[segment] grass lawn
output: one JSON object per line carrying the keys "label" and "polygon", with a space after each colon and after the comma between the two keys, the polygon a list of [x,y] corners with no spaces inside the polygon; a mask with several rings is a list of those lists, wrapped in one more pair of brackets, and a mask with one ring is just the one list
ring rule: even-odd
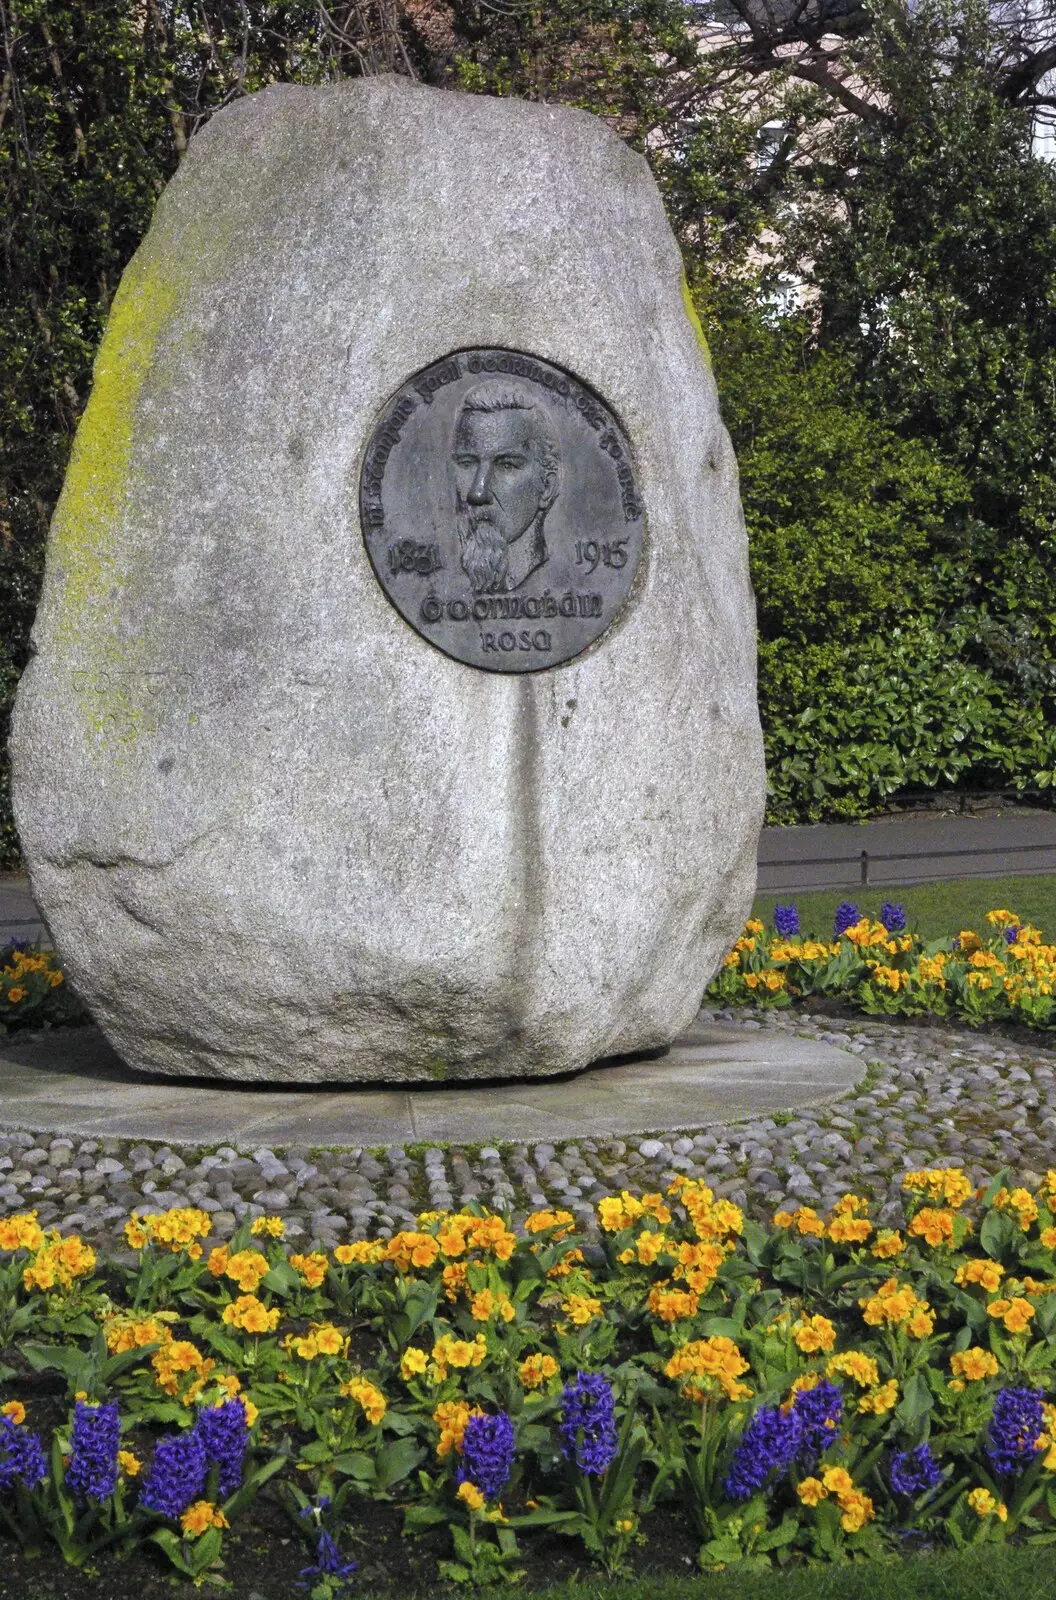
{"label": "grass lawn", "polygon": [[785,1573],[738,1573],[734,1567],[718,1574],[680,1580],[665,1579],[609,1583],[599,1580],[545,1591],[545,1600],[1051,1600],[1056,1593],[1056,1550],[988,1545],[950,1554],[908,1557],[880,1563],[801,1567]]}
{"label": "grass lawn", "polygon": [[840,901],[848,900],[857,905],[862,914],[877,918],[883,901],[900,902],[905,906],[908,929],[930,939],[956,933],[965,928],[985,931],[985,912],[996,907],[1012,910],[1025,922],[1030,921],[1056,939],[1056,875],[1040,875],[936,882],[899,889],[828,890],[799,893],[764,894],[756,897],[752,914],[769,923],[776,903],[796,903],[803,933],[831,937],[833,914]]}

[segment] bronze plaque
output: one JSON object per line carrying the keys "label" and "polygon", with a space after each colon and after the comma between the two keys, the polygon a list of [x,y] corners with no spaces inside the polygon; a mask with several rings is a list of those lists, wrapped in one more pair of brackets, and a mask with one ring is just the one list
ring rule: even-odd
{"label": "bronze plaque", "polygon": [[503,349],[473,349],[454,354],[413,376],[388,402],[370,440],[361,474],[360,509],[365,543],[378,580],[396,610],[423,638],[459,661],[490,671],[521,672],[549,668],[579,655],[609,627],[628,595],[643,549],[644,513],[627,438],[609,408],[592,391],[559,367],[533,356]]}

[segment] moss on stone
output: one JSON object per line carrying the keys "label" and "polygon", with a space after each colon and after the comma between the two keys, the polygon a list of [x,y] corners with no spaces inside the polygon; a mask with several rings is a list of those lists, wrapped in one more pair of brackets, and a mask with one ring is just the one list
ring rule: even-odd
{"label": "moss on stone", "polygon": [[62,565],[64,600],[59,629],[69,643],[89,622],[95,631],[101,619],[91,615],[92,606],[120,574],[115,534],[124,510],[132,452],[135,412],[140,393],[152,362],[159,331],[174,309],[177,296],[173,285],[151,272],[141,251],[130,266],[117,293],[95,365],[92,393],[78,430],[52,533],[54,560]]}
{"label": "moss on stone", "polygon": [[684,271],[681,280],[681,288],[683,301],[687,316],[692,326],[702,353],[710,371],[712,367],[712,363],[709,346],[693,300],[689,284]]}

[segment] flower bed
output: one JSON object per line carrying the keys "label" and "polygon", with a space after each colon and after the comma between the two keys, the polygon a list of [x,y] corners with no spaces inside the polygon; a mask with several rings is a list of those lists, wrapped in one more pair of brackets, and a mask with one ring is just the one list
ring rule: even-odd
{"label": "flower bed", "polygon": [[[665,1193],[614,1196],[598,1204],[596,1242],[576,1234],[570,1212],[536,1211],[515,1234],[507,1217],[480,1210],[422,1214],[415,1229],[322,1252],[287,1252],[281,1219],[258,1217],[227,1244],[208,1251],[209,1215],[192,1207],[128,1220],[129,1255],[101,1263],[81,1239],[42,1233],[32,1212],[0,1219],[0,1523],[29,1553],[50,1542],[73,1564],[148,1546],[193,1579],[220,1571],[225,1537],[260,1492],[285,1509],[304,1546],[304,1584],[321,1600],[352,1583],[351,1540],[385,1505],[410,1539],[439,1540],[437,1576],[454,1581],[512,1581],[533,1541],[566,1537],[612,1573],[672,1514],[694,1529],[702,1567],[878,1555],[915,1536],[932,1544],[1056,1539],[1056,1170],[1033,1195],[1003,1174],[981,1192],[957,1168],[907,1173],[905,1229],[877,1228],[864,1198],[847,1194],[826,1218],[805,1207],[760,1226],[698,1181],[679,1176]],[[42,1382],[66,1397],[47,1439]]]}
{"label": "flower bed", "polygon": [[1039,1029],[1056,1028],[1056,946],[1045,943],[1041,929],[1022,924],[1014,912],[998,909],[986,913],[987,931],[982,935],[968,928],[943,939],[927,941],[907,930],[903,907],[885,902],[878,922],[859,916],[856,906],[846,901],[837,908],[831,939],[801,935],[795,904],[775,907],[773,930],[757,919],[750,919],[707,992],[706,1000],[727,1005],[787,1006],[796,998],[823,997],[840,1000],[870,1015],[939,1016],[976,1026],[986,1022],[1013,1022]]}
{"label": "flower bed", "polygon": [[50,1026],[90,1020],[82,1004],[69,988],[53,951],[43,950],[27,941],[12,940],[0,952],[0,1033],[16,1028]]}

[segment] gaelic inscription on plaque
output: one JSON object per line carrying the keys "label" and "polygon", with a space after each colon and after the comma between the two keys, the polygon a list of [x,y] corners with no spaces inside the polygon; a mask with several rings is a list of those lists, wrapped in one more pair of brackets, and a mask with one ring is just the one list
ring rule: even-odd
{"label": "gaelic inscription on plaque", "polygon": [[360,510],[367,551],[383,591],[405,620],[435,647],[466,664],[498,672],[538,671],[576,657],[608,629],[629,592],[643,548],[644,514],[626,435],[604,402],[572,376],[540,358],[509,350],[477,349],[455,353],[412,377],[387,403],[368,445],[361,477]]}

